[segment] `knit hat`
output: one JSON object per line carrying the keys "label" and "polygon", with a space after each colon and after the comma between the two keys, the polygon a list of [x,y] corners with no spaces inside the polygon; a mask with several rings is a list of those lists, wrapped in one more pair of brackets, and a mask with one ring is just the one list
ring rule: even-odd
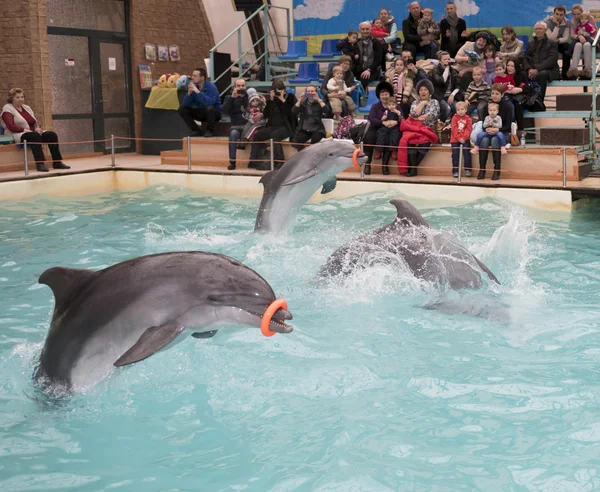
{"label": "knit hat", "polygon": [[249,99],[257,95],[257,91],[255,88],[251,87],[246,90],[246,93]]}
{"label": "knit hat", "polygon": [[418,94],[421,87],[426,87],[430,94],[430,96],[433,96],[434,92],[434,88],[432,82],[428,79],[423,79],[417,83],[416,90]]}
{"label": "knit hat", "polygon": [[387,92],[392,96],[394,95],[394,91],[393,86],[389,83],[385,81],[382,81],[377,85],[376,90],[376,95],[378,99],[380,98],[380,94],[382,90],[388,91]]}

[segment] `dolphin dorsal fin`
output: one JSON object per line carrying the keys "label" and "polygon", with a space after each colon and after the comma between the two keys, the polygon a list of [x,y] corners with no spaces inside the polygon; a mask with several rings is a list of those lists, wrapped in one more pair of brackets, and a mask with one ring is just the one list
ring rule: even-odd
{"label": "dolphin dorsal fin", "polygon": [[64,302],[69,296],[73,292],[84,284],[93,277],[97,273],[91,270],[60,267],[53,267],[43,272],[39,278],[38,283],[48,285],[53,292],[55,299],[55,305],[58,306]]}
{"label": "dolphin dorsal fin", "polygon": [[260,185],[261,183],[266,188],[274,177],[276,173],[276,171],[270,171],[263,175],[259,181]]}
{"label": "dolphin dorsal fin", "polygon": [[430,227],[429,223],[428,223],[417,209],[411,203],[406,200],[391,200],[390,203],[396,207],[397,213],[397,220],[403,224],[401,225],[406,225],[421,226]]}

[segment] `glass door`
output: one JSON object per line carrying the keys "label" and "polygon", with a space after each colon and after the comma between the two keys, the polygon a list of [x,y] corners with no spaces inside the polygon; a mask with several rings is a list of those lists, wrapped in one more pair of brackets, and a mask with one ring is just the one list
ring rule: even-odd
{"label": "glass door", "polygon": [[[128,2],[123,0],[47,0],[48,34],[53,126],[63,142],[85,142],[75,145],[65,145],[65,154],[97,152],[110,152],[111,142],[91,142],[108,139],[113,135],[120,137],[132,137],[134,133],[133,101],[132,97],[130,48],[128,32]],[[118,152],[134,151],[134,142],[126,139],[115,140],[115,147]]]}

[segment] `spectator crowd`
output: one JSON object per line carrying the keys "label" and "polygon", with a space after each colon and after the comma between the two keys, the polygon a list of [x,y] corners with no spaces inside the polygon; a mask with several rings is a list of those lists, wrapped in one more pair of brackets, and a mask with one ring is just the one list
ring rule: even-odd
{"label": "spectator crowd", "polygon": [[[231,119],[229,153],[230,169],[236,169],[236,150],[248,143],[251,147],[249,168],[266,169],[270,167],[263,157],[265,140],[273,139],[273,154],[278,168],[284,161],[281,141],[288,139],[301,151],[305,142],[316,143],[326,136],[322,119],[333,117],[343,129],[347,120],[353,118],[356,107],[353,96],[355,92],[368,93],[371,82],[379,82],[375,90],[378,101],[370,107],[368,130],[360,136],[368,156],[365,173],[369,175],[371,160],[382,158],[383,174],[388,174],[389,159],[396,158],[401,175],[415,176],[419,165],[431,144],[439,141],[444,131],[448,134],[452,150],[453,175],[458,176],[458,162],[462,148],[466,175],[470,177],[472,156],[478,154],[480,170],[476,178],[485,179],[488,155],[491,150],[494,169],[491,179],[499,179],[502,156],[510,145],[518,144],[517,129],[523,129],[524,110],[543,111],[547,84],[554,80],[590,79],[593,75],[592,44],[597,32],[595,19],[578,4],[572,6],[570,20],[563,5],[556,6],[547,18],[536,23],[526,48],[511,26],[502,27],[500,39],[488,30],[468,30],[465,20],[459,17],[454,2],[448,2],[440,23],[435,20],[436,12],[413,1],[408,8],[408,16],[400,23],[403,44],[398,36],[398,24],[388,9],[382,9],[374,20],[363,22],[337,43],[341,56],[338,63],[327,71],[321,87],[309,86],[299,99],[286,89],[284,82],[277,79],[266,96],[261,96],[253,89],[247,89],[244,79],[238,79],[230,96],[226,96],[222,109],[215,86],[206,80],[206,72],[201,69],[195,71],[180,113],[194,135],[210,136],[223,110]],[[206,122],[199,128],[194,121]]]}

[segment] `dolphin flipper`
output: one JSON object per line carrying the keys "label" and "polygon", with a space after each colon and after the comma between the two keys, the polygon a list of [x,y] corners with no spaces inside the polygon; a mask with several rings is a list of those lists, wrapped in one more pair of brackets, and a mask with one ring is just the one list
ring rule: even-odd
{"label": "dolphin flipper", "polygon": [[489,270],[487,266],[480,261],[477,257],[473,256],[478,265],[488,276],[488,277],[499,285],[500,285],[500,283],[496,276]]}
{"label": "dolphin flipper", "polygon": [[201,332],[196,332],[192,334],[192,338],[193,337],[197,339],[205,339],[213,337],[217,332],[219,330],[211,330],[213,331]]}
{"label": "dolphin flipper", "polygon": [[145,359],[149,357],[173,341],[176,337],[182,333],[184,327],[180,325],[165,325],[161,326],[154,326],[147,329],[140,337],[137,342],[114,363],[114,366],[119,367],[135,363]]}
{"label": "dolphin flipper", "polygon": [[329,193],[335,189],[337,184],[337,181],[335,175],[334,177],[324,183],[322,189],[321,194],[325,194]]}
{"label": "dolphin flipper", "polygon": [[313,168],[301,174],[297,173],[293,170],[281,184],[281,186],[287,186],[291,185],[296,184],[309,179],[319,174],[317,168]]}

